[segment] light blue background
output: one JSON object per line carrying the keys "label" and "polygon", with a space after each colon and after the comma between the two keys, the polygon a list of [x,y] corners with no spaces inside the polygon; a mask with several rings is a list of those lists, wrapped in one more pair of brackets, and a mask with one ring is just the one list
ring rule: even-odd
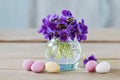
{"label": "light blue background", "polygon": [[29,21],[28,23],[29,19],[28,21],[29,17],[29,13],[30,14],[29,12],[30,8],[29,10],[30,6],[29,8],[30,4],[30,0],[0,0],[0,27],[3,28],[15,28],[15,27],[19,28],[28,27]]}
{"label": "light blue background", "polygon": [[35,27],[39,27],[41,22],[41,19],[47,15],[48,14],[56,13],[60,13],[62,9],[67,9],[71,10],[74,16],[79,20],[82,18],[84,18],[88,26],[89,24],[89,27],[120,27],[120,0],[0,0],[0,28],[22,28]]}

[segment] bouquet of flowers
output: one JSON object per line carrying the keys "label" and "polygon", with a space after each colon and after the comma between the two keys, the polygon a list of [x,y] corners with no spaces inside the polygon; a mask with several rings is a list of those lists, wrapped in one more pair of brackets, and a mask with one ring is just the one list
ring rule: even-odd
{"label": "bouquet of flowers", "polygon": [[80,43],[82,40],[86,40],[87,38],[86,34],[88,33],[88,28],[85,24],[83,18],[81,22],[79,22],[73,17],[71,12],[68,10],[63,10],[62,13],[62,15],[60,16],[56,14],[52,14],[47,16],[48,17],[43,18],[42,22],[43,24],[41,26],[39,31],[38,32],[43,34],[45,38],[46,39],[50,39],[48,40],[54,39],[58,40],[62,42],[73,41],[77,39]]}

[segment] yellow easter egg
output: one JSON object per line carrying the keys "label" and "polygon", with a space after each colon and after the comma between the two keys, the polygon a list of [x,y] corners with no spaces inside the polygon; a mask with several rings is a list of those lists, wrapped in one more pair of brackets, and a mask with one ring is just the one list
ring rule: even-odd
{"label": "yellow easter egg", "polygon": [[55,73],[60,71],[60,66],[55,62],[50,61],[52,62],[47,62],[45,65],[45,69],[46,71],[51,73]]}

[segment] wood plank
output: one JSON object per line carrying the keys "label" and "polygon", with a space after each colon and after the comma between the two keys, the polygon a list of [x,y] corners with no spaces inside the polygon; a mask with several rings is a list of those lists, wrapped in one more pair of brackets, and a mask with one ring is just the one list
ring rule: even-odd
{"label": "wood plank", "polygon": [[[45,56],[46,44],[44,43],[0,43],[0,54],[1,54],[0,58],[23,58],[21,59],[26,58],[45,58],[44,54]],[[107,58],[111,59],[109,58],[114,59],[120,59],[120,43],[96,43],[98,44],[90,43],[84,43],[80,46],[82,46],[82,54],[86,55],[82,57],[84,58],[87,57],[92,54],[94,54],[97,58],[101,58],[105,59]]]}
{"label": "wood plank", "polygon": [[[39,41],[44,41],[44,40],[43,36],[37,33],[37,30],[39,29],[23,29],[25,30],[20,29],[18,30],[14,29],[13,31],[13,29],[9,30],[11,29],[7,30],[1,29],[0,32],[0,41],[2,42],[6,41],[5,42],[9,41],[7,42],[12,41],[10,42],[15,41],[37,41],[41,40]],[[118,29],[116,28],[96,28],[92,29],[94,28],[89,28],[88,41],[87,39],[88,43],[90,41],[97,41],[99,42],[104,41],[102,42],[111,41],[109,42],[113,41],[116,41],[120,43],[120,38],[119,33],[120,35],[119,27]]]}
{"label": "wood plank", "polygon": [[[11,59],[0,59],[0,64],[1,62],[0,66],[0,70],[6,69],[11,70],[23,70],[22,65],[22,64],[25,59],[21,59],[13,58]],[[35,61],[39,60],[45,62],[47,61],[44,59],[31,59]]]}
{"label": "wood plank", "polygon": [[[7,70],[5,69],[10,70],[23,70],[22,65],[22,64],[25,59],[21,59],[13,58],[11,59],[0,59],[0,70],[4,70],[2,69]],[[98,59],[98,62],[104,61],[108,61],[111,65],[111,68],[114,69],[120,70],[120,60],[112,60],[110,59],[106,60],[102,59]],[[45,62],[46,63],[47,62],[46,59],[34,59],[30,58],[35,61],[39,60]],[[83,59],[81,59],[81,61],[79,62],[81,62],[79,66],[80,66],[81,69],[83,66],[83,62],[82,64],[83,60],[82,62]]]}
{"label": "wood plank", "polygon": [[[45,39],[41,40],[43,39],[39,40],[0,40],[0,43],[45,43],[49,40],[43,40]],[[120,43],[120,41],[118,40],[113,41],[103,40],[88,40],[81,42],[84,43]]]}
{"label": "wood plank", "polygon": [[0,70],[0,79],[3,80],[67,80],[65,79],[70,80],[86,80],[90,79],[95,80],[119,80],[120,78],[120,71],[118,70],[112,70],[108,73],[106,74],[90,73],[89,73],[82,69],[79,70],[67,72],[63,72],[52,74],[44,72],[45,73],[35,73],[23,70]]}

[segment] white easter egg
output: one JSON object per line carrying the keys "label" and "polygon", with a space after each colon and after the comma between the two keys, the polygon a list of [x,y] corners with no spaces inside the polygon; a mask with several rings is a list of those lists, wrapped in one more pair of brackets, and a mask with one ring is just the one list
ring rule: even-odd
{"label": "white easter egg", "polygon": [[100,62],[96,67],[96,72],[101,73],[105,73],[109,72],[111,67],[109,63],[110,62],[102,61],[104,62]]}
{"label": "white easter egg", "polygon": [[45,65],[45,70],[48,72],[53,73],[61,71],[60,70],[60,66],[55,62],[47,62]]}

